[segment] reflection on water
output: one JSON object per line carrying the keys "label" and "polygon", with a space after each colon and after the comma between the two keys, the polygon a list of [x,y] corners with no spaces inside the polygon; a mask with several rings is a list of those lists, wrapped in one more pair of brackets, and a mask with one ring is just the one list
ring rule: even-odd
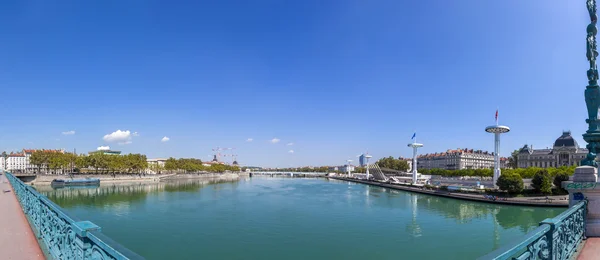
{"label": "reflection on water", "polygon": [[542,219],[554,217],[565,209],[559,208],[535,208],[483,203],[439,197],[339,181],[329,181],[324,179],[265,178],[254,177],[233,182],[217,183],[207,180],[184,180],[154,183],[103,183],[99,188],[70,188],[54,190],[50,187],[35,187],[76,217],[94,222],[102,227],[105,234],[148,259],[198,259],[198,255],[210,259],[386,259],[475,259],[522,236],[536,227]]}
{"label": "reflection on water", "polygon": [[[142,200],[149,194],[164,192],[196,192],[202,188],[210,184],[230,182],[233,186],[237,185],[237,177],[230,179],[191,179],[173,180],[157,182],[135,182],[113,183],[103,183],[99,186],[80,186],[53,188],[49,185],[35,185],[36,190],[64,208],[69,208],[79,206],[110,207],[111,210],[115,210],[127,208],[130,203]],[[218,190],[221,186],[214,186]]]}
{"label": "reflection on water", "polygon": [[[411,212],[414,226],[407,229],[414,233],[418,233],[417,216],[419,211],[431,212],[444,217],[455,220],[457,224],[467,224],[476,220],[485,220],[491,218],[504,229],[516,228],[525,233],[535,229],[540,221],[547,218],[553,218],[565,209],[559,208],[551,208],[512,206],[467,201],[451,199],[435,196],[404,192],[390,190],[382,187],[371,186],[367,190],[366,195],[372,197],[381,197],[383,193],[387,193],[392,196],[387,196],[388,200],[392,197],[397,196],[404,196],[407,200],[406,204]],[[385,203],[385,200],[373,200],[378,203]],[[371,201],[368,197],[366,201]]]}

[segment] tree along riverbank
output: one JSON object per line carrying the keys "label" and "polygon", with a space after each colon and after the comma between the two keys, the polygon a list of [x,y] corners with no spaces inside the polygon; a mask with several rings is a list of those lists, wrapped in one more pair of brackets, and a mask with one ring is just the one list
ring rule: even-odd
{"label": "tree along riverbank", "polygon": [[49,184],[56,179],[64,179],[95,178],[100,179],[101,183],[111,182],[109,183],[122,182],[153,182],[173,180],[184,179],[225,179],[239,178],[240,173],[199,173],[195,174],[165,174],[161,175],[127,174],[99,174],[87,175],[83,174],[70,176],[66,175],[52,175],[38,174],[31,180],[27,180],[28,183],[34,184]]}
{"label": "tree along riverbank", "polygon": [[474,201],[489,203],[504,204],[526,206],[553,207],[568,207],[568,199],[564,196],[552,196],[530,197],[518,197],[504,198],[500,197],[497,199],[493,199],[485,196],[493,196],[491,195],[455,192],[438,189],[428,189],[424,187],[404,185],[393,184],[374,181],[370,181],[343,177],[330,177],[327,178],[338,180],[348,181],[358,183],[377,186],[387,188],[431,195]]}

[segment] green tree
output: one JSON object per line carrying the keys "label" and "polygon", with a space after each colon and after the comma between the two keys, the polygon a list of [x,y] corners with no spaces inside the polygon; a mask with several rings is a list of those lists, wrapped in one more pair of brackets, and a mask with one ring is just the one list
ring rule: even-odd
{"label": "green tree", "polygon": [[178,169],[177,159],[171,157],[166,161],[164,166],[165,170],[167,170],[171,172],[174,171]]}
{"label": "green tree", "polygon": [[532,182],[531,186],[538,192],[545,194],[550,194],[552,191],[552,182],[549,174],[547,170],[546,169],[542,169],[537,172],[533,177],[531,182]]}
{"label": "green tree", "polygon": [[507,161],[508,167],[515,169],[518,168],[518,155],[520,151],[521,150],[517,149],[512,152],[510,157],[508,159],[508,163]]}
{"label": "green tree", "polygon": [[38,169],[38,173],[41,173],[41,170],[45,163],[47,163],[46,158],[47,160],[46,154],[41,150],[35,150],[30,157],[30,164],[35,165]]}
{"label": "green tree", "polygon": [[508,192],[512,194],[520,193],[524,188],[524,186],[522,178],[518,174],[512,173],[503,173],[498,179],[496,184],[500,189]]}
{"label": "green tree", "polygon": [[409,167],[408,162],[404,160],[394,158],[394,157],[390,156],[389,157],[383,158],[382,158],[376,162],[377,165],[382,168],[386,168],[405,172],[408,171]]}
{"label": "green tree", "polygon": [[553,183],[558,189],[564,193],[568,192],[566,190],[562,188],[562,182],[564,181],[568,181],[569,179],[569,174],[565,172],[561,172],[557,174],[556,174],[554,178]]}

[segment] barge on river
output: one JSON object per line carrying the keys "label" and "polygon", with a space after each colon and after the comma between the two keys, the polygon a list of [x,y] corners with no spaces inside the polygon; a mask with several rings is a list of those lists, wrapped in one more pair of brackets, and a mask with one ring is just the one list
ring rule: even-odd
{"label": "barge on river", "polygon": [[51,182],[51,186],[55,187],[76,186],[88,186],[99,185],[100,183],[100,179],[94,178],[84,178],[82,179],[55,179]]}

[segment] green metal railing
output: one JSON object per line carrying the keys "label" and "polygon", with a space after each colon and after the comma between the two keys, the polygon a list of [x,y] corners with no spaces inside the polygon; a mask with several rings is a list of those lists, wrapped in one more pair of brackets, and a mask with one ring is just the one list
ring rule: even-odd
{"label": "green metal railing", "polygon": [[490,253],[480,258],[482,260],[499,260],[514,259],[518,260],[533,259],[538,259],[543,260],[548,259],[557,260],[570,259],[574,254],[585,237],[585,218],[587,210],[587,201],[584,200],[554,218],[544,220],[540,223],[539,227],[527,234],[522,240],[513,242]]}
{"label": "green metal railing", "polygon": [[93,259],[104,260],[113,259],[117,260],[134,259],[145,259],[115,242],[101,233],[101,228],[89,221],[81,221],[69,215],[61,208],[46,197],[38,192],[32,187],[26,184],[10,173],[5,173],[15,192],[15,194],[37,237],[40,245],[48,257],[55,259]]}

